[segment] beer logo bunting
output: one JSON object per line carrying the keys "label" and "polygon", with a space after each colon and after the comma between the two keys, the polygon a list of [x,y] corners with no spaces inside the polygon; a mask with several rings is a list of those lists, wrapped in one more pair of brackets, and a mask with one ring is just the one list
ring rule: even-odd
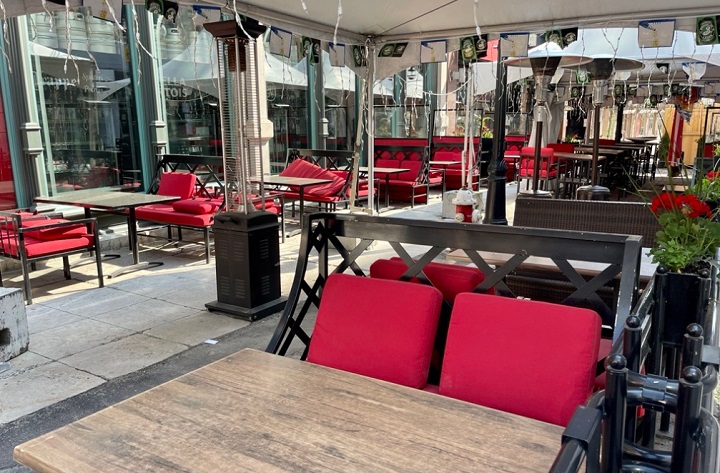
{"label": "beer logo bunting", "polygon": [[308,62],[311,64],[317,64],[320,59],[320,54],[321,48],[320,41],[316,39],[308,37],[302,37],[301,43],[303,56],[307,58]]}
{"label": "beer logo bunting", "polygon": [[562,48],[564,48],[570,44],[576,41],[578,36],[578,28],[567,28],[569,29],[552,30],[548,31],[544,34],[546,42],[553,42],[557,44]]}
{"label": "beer logo bunting", "polygon": [[388,43],[382,46],[378,54],[378,57],[396,57],[394,58],[402,57],[408,44],[406,41],[402,43]]}
{"label": "beer logo bunting", "polygon": [[675,26],[675,20],[667,20],[640,21],[638,25],[638,43],[639,47],[644,48],[671,47],[673,45]]}
{"label": "beer logo bunting", "polygon": [[366,54],[364,46],[354,45],[352,48],[353,62],[356,67],[367,67]]}
{"label": "beer logo bunting", "polygon": [[718,44],[719,40],[718,33],[718,16],[707,16],[705,17],[700,17],[696,18],[696,45],[707,45]]}
{"label": "beer logo bunting", "polygon": [[462,61],[466,64],[474,62],[487,56],[488,48],[488,34],[483,34],[478,36],[472,36],[460,38],[460,49]]}

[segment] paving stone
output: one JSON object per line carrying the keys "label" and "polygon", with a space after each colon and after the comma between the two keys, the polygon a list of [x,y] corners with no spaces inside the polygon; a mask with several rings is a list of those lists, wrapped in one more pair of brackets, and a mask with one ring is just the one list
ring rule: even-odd
{"label": "paving stone", "polygon": [[146,301],[100,314],[91,314],[88,318],[137,332],[142,332],[151,328],[179,319],[193,315],[199,311],[195,308],[189,307],[162,300],[151,299]]}
{"label": "paving stone", "polygon": [[250,323],[249,322],[229,317],[218,313],[200,312],[200,313],[159,326],[149,330],[143,333],[151,336],[184,344],[190,346],[196,345],[208,339],[220,336],[246,326]]}
{"label": "paving stone", "polygon": [[54,360],[58,360],[76,353],[131,335],[133,332],[123,328],[89,319],[84,319],[79,321],[35,334],[30,341],[30,350]]}
{"label": "paving stone", "polygon": [[83,316],[91,313],[98,314],[106,312],[122,307],[130,306],[150,299],[141,295],[126,292],[109,287],[104,287],[89,291],[84,291],[74,294],[46,301],[44,305],[78,315]]}
{"label": "paving stone", "polygon": [[27,371],[17,376],[6,378],[0,378],[0,390],[3,394],[0,398],[0,423],[6,423],[40,409],[88,390],[103,383],[102,379],[93,375],[80,371],[58,362],[52,362]]}
{"label": "paving stone", "polygon": [[[134,372],[163,360],[188,348],[186,345],[141,334],[136,334],[122,339],[89,349],[63,359],[63,363],[106,379],[110,379]],[[122,356],[117,355],[122,352]]]}
{"label": "paving stone", "polygon": [[83,320],[83,317],[36,303],[26,307],[29,331],[31,335],[72,323]]}

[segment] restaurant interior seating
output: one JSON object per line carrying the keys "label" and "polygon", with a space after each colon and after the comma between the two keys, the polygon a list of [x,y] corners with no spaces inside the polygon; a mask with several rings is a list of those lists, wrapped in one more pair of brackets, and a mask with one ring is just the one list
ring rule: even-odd
{"label": "restaurant interior seating", "polygon": [[[100,252],[96,250],[99,243],[97,221],[93,218],[70,221],[55,215],[43,215],[30,212],[16,211],[12,212],[0,212],[0,256],[21,261],[24,295],[28,305],[32,304],[32,294],[30,273],[37,262],[58,257],[63,258],[63,271],[65,279],[71,279],[69,257],[71,255],[94,251],[99,287],[103,287],[103,276]],[[0,286],[2,281],[0,274]]]}
{"label": "restaurant interior seating", "polygon": [[601,318],[591,310],[541,302],[465,292],[457,296],[452,312],[439,388],[439,394],[560,425],[566,425],[576,408],[586,402],[592,391],[601,332]]}
{"label": "restaurant interior seating", "polygon": [[387,185],[385,174],[380,172],[375,173],[381,193],[381,197],[388,193],[391,201],[409,201],[412,208],[417,203],[427,203],[431,187],[440,186],[444,188],[444,174],[442,170],[430,170],[429,161],[429,150],[427,146],[408,146],[383,145],[376,143],[374,167],[379,168],[405,169],[408,171],[388,176]]}
{"label": "restaurant interior seating", "polygon": [[306,361],[411,387],[421,389],[426,386],[435,336],[442,302],[442,293],[433,287],[383,279],[368,278],[342,274],[333,274],[327,279],[307,355]]}
{"label": "restaurant interior seating", "polygon": [[[330,183],[308,187],[304,190],[303,197],[304,202],[315,202],[329,211],[336,211],[338,203],[348,205],[350,198],[354,153],[350,151],[302,149],[291,149],[288,153],[286,165],[279,175],[285,177],[295,177],[317,179],[330,179]],[[299,189],[290,185],[287,190],[277,190],[272,192],[283,195],[284,199],[292,202],[292,212],[294,216],[295,201],[300,199]],[[357,200],[368,200],[369,188],[367,179],[358,179]]]}

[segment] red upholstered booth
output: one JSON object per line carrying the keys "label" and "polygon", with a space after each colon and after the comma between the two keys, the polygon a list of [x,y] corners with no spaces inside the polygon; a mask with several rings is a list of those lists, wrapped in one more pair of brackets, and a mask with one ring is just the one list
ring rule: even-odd
{"label": "red upholstered booth", "polygon": [[389,175],[386,183],[386,174],[378,172],[374,173],[383,197],[389,191],[389,199],[395,201],[409,201],[413,207],[415,203],[426,203],[428,198],[430,188],[438,186],[444,187],[444,171],[430,170],[429,163],[429,151],[426,140],[408,139],[377,139],[375,143],[374,167],[379,168],[398,168],[407,169],[406,172]]}
{"label": "red upholstered booth", "polygon": [[328,279],[324,289],[308,352],[307,361],[415,388],[422,388],[426,386],[432,352],[442,300],[442,294],[433,287],[381,279],[367,278],[343,274],[333,274]]}
{"label": "red upholstered booth", "polygon": [[464,293],[456,297],[451,318],[439,388],[440,394],[555,424],[566,425],[578,405],[585,403],[593,388],[601,333],[601,318],[591,310],[541,302],[488,295]]}

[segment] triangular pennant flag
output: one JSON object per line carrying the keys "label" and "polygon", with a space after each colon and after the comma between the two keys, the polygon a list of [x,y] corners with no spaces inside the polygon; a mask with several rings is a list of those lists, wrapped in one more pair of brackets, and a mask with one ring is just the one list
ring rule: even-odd
{"label": "triangular pennant flag", "polygon": [[421,41],[420,63],[424,63],[445,62],[447,50],[447,40],[439,40],[437,41]]}
{"label": "triangular pennant flag", "polygon": [[334,44],[330,43],[328,49],[330,61],[331,66],[340,67],[345,66],[345,45],[340,43]]}
{"label": "triangular pennant flag", "polygon": [[504,33],[500,35],[500,50],[504,57],[520,57],[527,56],[528,52],[529,33]]}
{"label": "triangular pennant flag", "polygon": [[122,0],[83,0],[83,6],[90,7],[93,16],[100,19],[110,21],[114,21],[114,18],[120,18],[122,9]]}
{"label": "triangular pennant flag", "polygon": [[638,43],[639,47],[644,48],[670,47],[673,45],[675,26],[675,20],[655,20],[651,21],[640,21],[638,27]]}
{"label": "triangular pennant flag", "polygon": [[269,52],[285,57],[290,57],[292,41],[292,32],[273,27],[270,28],[269,43]]}

